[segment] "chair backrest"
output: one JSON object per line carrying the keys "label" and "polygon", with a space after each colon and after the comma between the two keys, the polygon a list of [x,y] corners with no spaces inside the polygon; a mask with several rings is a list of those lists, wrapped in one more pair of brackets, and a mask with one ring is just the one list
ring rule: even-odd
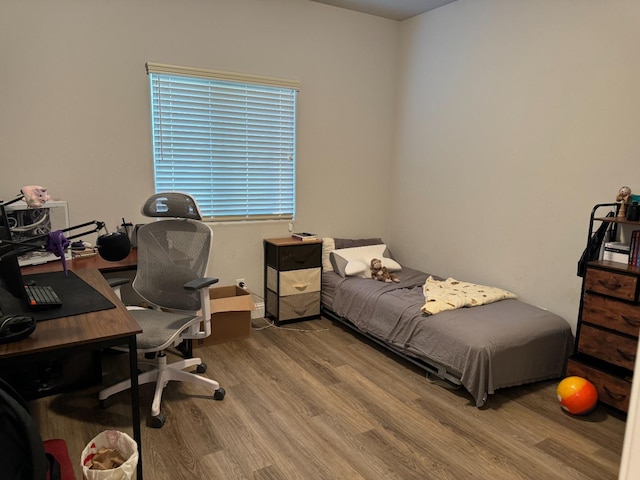
{"label": "chair backrest", "polygon": [[[137,231],[137,246],[138,252],[137,271],[132,286],[141,297],[155,306],[184,311],[198,311],[201,307],[201,298],[198,292],[186,290],[182,287],[186,282],[206,276],[213,232],[210,227],[199,220],[192,219],[200,217],[195,200],[186,194],[171,192],[152,196],[145,204],[142,212],[148,216],[158,210],[162,219],[144,225]],[[186,216],[190,218],[169,218],[174,216]]]}
{"label": "chair backrest", "polygon": [[157,218],[162,218],[166,217],[173,218],[179,218],[195,220],[202,220],[198,205],[194,198],[187,194],[180,192],[164,192],[155,194],[148,198],[141,210],[142,214],[148,217]]}

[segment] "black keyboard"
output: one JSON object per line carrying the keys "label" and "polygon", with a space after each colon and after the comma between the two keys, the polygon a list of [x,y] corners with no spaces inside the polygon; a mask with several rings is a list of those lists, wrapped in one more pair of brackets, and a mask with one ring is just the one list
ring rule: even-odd
{"label": "black keyboard", "polygon": [[25,286],[25,291],[27,295],[27,299],[30,309],[35,310],[59,308],[62,306],[62,302],[54,290],[52,286]]}

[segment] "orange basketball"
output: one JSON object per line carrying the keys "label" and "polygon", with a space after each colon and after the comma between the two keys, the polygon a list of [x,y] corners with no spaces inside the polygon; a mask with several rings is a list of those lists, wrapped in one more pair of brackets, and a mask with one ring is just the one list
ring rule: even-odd
{"label": "orange basketball", "polygon": [[576,376],[571,376],[563,379],[557,386],[557,397],[562,409],[574,415],[580,415],[588,413],[594,409],[598,400],[598,394],[594,385],[584,378]]}

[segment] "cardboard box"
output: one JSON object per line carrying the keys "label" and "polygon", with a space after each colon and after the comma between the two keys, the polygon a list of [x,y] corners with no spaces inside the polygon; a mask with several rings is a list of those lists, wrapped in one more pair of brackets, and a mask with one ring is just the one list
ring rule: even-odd
{"label": "cardboard box", "polygon": [[204,339],[194,341],[194,348],[202,347],[249,338],[251,333],[251,311],[256,308],[251,295],[248,291],[236,286],[213,287],[209,290],[211,313],[211,335]]}

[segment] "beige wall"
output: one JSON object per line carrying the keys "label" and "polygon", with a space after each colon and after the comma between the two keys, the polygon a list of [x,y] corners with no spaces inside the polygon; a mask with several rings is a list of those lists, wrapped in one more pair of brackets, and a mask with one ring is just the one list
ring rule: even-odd
{"label": "beige wall", "polygon": [[538,0],[461,0],[402,23],[402,53],[397,149],[392,170],[394,175],[390,241],[401,260],[436,274],[509,288],[524,300],[560,314],[575,326],[580,298],[580,278],[576,276],[576,265],[586,243],[589,214],[594,203],[613,202],[620,186],[627,185],[640,192],[638,125],[640,121],[640,64],[636,50],[640,42],[640,2],[629,0],[600,1]]}
{"label": "beige wall", "polygon": [[[640,190],[640,182],[633,163],[640,157],[637,129],[640,118],[640,67],[635,50],[639,42],[640,3],[633,0],[533,1],[461,0],[401,23],[302,0],[56,0],[4,0],[0,5],[0,198],[10,198],[23,183],[40,183],[48,186],[55,197],[69,200],[72,224],[100,218],[113,229],[122,217],[140,223],[139,205],[153,191],[148,86],[143,63],[151,61],[300,79],[298,130],[298,217],[294,228],[338,236],[378,235],[385,238],[401,261],[437,274],[502,286],[519,294],[522,299],[557,312],[575,325],[581,280],[575,275],[576,263],[586,242],[588,217],[592,204],[612,201],[621,184]],[[214,255],[210,272],[229,284],[242,276],[254,292],[262,291],[262,238],[287,235],[287,221],[215,226]]]}
{"label": "beige wall", "polygon": [[[48,187],[52,196],[69,201],[71,220],[74,224],[97,218],[113,229],[123,218],[136,222],[144,221],[137,213],[144,199],[153,192],[148,82],[143,65],[150,61],[289,78],[300,80],[297,164],[298,191],[296,229],[327,235],[385,235],[389,196],[384,189],[374,194],[374,181],[389,177],[395,102],[396,59],[400,23],[301,0],[58,0],[49,3],[36,0],[3,0],[0,5],[0,198],[12,198],[23,184],[39,183]],[[214,225],[214,256],[210,271],[226,284],[243,277],[252,291],[262,292],[262,238],[288,235],[287,222],[267,222],[258,224]]]}
{"label": "beige wall", "polygon": [[[114,228],[122,217],[139,222],[139,205],[153,191],[148,92],[144,63],[151,61],[300,79],[298,130],[298,229],[339,236],[379,235],[387,239],[400,261],[438,274],[505,287],[518,293],[522,299],[559,313],[576,325],[580,282],[574,271],[585,242],[588,217],[592,204],[611,201],[623,183],[640,192],[638,126],[640,122],[640,63],[636,54],[640,39],[640,3],[635,0],[461,0],[401,24],[303,0],[55,0],[3,0],[0,4],[0,198],[12,198],[22,184],[39,183],[48,186],[54,197],[69,200],[73,224],[96,218]],[[286,222],[216,226],[212,270],[225,284],[243,276],[256,293],[262,288],[262,238],[287,235]],[[637,466],[622,466],[630,479]],[[628,461],[631,435],[624,449]]]}

